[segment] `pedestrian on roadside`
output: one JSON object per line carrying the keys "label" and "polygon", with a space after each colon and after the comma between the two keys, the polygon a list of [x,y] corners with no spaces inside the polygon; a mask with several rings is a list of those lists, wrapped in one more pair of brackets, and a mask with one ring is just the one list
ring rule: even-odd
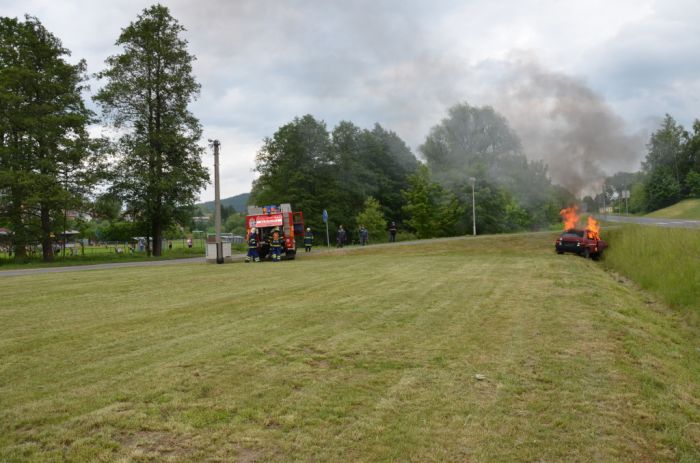
{"label": "pedestrian on roadside", "polygon": [[346,233],[342,225],[340,225],[337,232],[337,247],[342,248],[346,241]]}
{"label": "pedestrian on roadside", "polygon": [[192,239],[193,238],[188,238],[187,240],[187,244],[188,248],[190,248],[191,249],[193,244]]}
{"label": "pedestrian on roadside", "polygon": [[304,240],[305,252],[311,252],[311,250],[313,242],[313,234],[310,227],[307,227],[307,228],[304,235]]}
{"label": "pedestrian on roadside", "polygon": [[389,241],[391,242],[395,242],[396,240],[397,228],[396,223],[392,221],[388,229],[389,233]]}
{"label": "pedestrian on roadside", "polygon": [[246,263],[253,261],[256,262],[260,262],[258,250],[258,240],[255,228],[251,228],[247,238],[248,244],[248,253],[245,260]]}
{"label": "pedestrian on roadside", "polygon": [[360,243],[363,247],[364,246],[368,244],[368,230],[362,225],[361,224],[359,233],[360,237]]}

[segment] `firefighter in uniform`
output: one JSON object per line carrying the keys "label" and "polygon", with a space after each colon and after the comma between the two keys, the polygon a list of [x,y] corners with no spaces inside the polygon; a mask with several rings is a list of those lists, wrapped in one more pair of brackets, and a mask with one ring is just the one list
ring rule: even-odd
{"label": "firefighter in uniform", "polygon": [[248,238],[248,252],[247,256],[245,260],[246,263],[251,262],[252,259],[255,262],[260,262],[258,251],[258,240],[256,230],[255,228],[251,228]]}
{"label": "firefighter in uniform", "polygon": [[310,228],[307,228],[305,233],[304,236],[304,240],[305,252],[310,252],[312,247],[313,241],[313,234]]}
{"label": "firefighter in uniform", "polygon": [[283,241],[279,234],[279,230],[275,229],[273,232],[271,241],[270,242],[270,246],[272,257],[272,262],[281,262],[281,257],[282,245]]}

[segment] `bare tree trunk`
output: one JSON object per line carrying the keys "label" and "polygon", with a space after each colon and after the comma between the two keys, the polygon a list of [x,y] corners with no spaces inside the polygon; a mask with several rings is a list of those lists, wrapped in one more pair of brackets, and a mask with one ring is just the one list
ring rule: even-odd
{"label": "bare tree trunk", "polygon": [[42,238],[42,257],[44,262],[52,262],[54,259],[53,245],[51,235],[51,224],[49,211],[48,207],[42,205],[40,207]]}
{"label": "bare tree trunk", "polygon": [[162,227],[159,218],[157,218],[154,221],[152,230],[153,238],[153,256],[162,256]]}
{"label": "bare tree trunk", "polygon": [[12,245],[14,253],[14,259],[17,261],[21,261],[25,259],[27,255],[26,246],[26,234],[22,218],[21,207],[21,198],[20,193],[13,188],[11,188],[12,203],[11,210],[11,218],[13,234],[12,241]]}

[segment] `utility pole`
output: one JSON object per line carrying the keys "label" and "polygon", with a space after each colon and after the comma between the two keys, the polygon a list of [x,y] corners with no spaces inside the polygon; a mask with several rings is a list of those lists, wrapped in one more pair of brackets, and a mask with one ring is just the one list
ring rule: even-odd
{"label": "utility pole", "polygon": [[476,236],[476,231],[475,210],[475,183],[476,179],[474,177],[470,177],[470,179],[472,186],[472,207],[473,229],[473,236]]}
{"label": "utility pole", "polygon": [[221,209],[220,192],[219,169],[219,153],[220,143],[217,139],[212,142],[214,148],[215,180],[215,240],[217,253],[216,258],[217,264],[221,264],[224,262],[223,253],[223,248],[221,238]]}
{"label": "utility pole", "polygon": [[624,192],[622,192],[620,193],[619,202],[619,215],[622,215],[622,205],[624,197]]}

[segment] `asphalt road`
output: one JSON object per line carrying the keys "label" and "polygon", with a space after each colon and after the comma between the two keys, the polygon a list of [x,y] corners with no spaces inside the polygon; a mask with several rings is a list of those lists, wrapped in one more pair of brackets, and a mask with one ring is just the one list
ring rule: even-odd
{"label": "asphalt road", "polygon": [[671,219],[655,218],[612,215],[595,216],[601,220],[609,222],[626,223],[634,223],[638,224],[659,226],[673,228],[700,228],[700,220]]}
{"label": "asphalt road", "polygon": [[126,267],[159,266],[180,264],[185,263],[205,263],[205,257],[197,257],[195,258],[188,258],[167,260],[132,262],[97,264],[39,268],[10,270],[0,271],[0,277],[29,275],[36,274],[63,273],[68,272],[95,270],[101,270]]}

